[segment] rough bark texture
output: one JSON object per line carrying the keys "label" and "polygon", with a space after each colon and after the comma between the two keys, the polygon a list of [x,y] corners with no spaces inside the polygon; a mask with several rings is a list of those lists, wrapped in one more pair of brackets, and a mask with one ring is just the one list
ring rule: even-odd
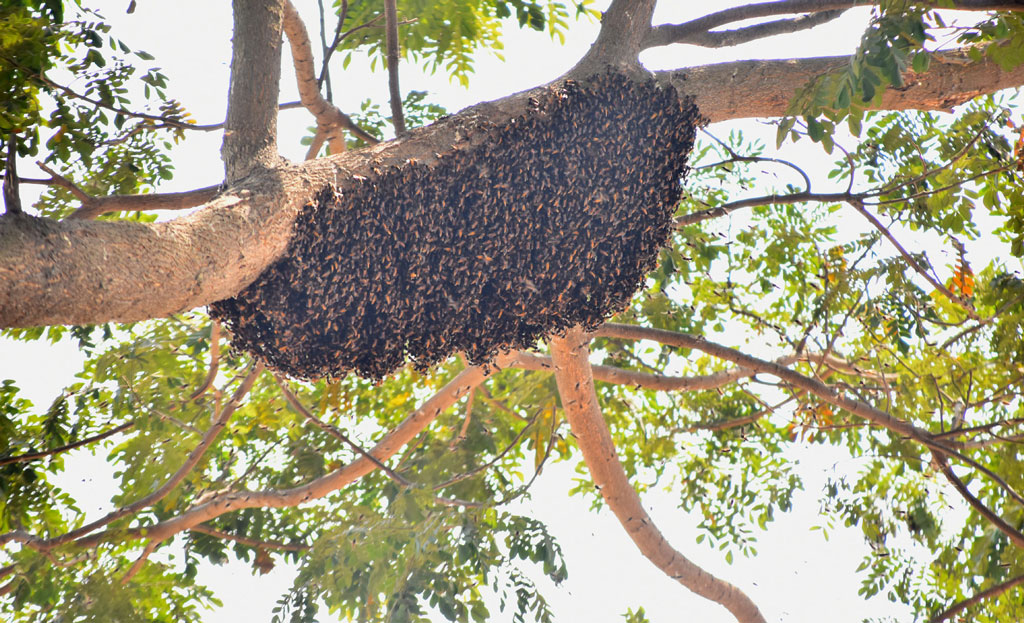
{"label": "rough bark texture", "polygon": [[233,0],[234,30],[228,107],[222,153],[227,183],[234,183],[256,169],[273,167],[279,159],[277,148],[277,111],[281,66],[281,50],[282,0]]}
{"label": "rough bark texture", "polygon": [[[693,95],[699,108],[711,123],[743,118],[777,117],[787,114],[792,97],[813,78],[837,70],[849,63],[849,56],[803,59],[738,61],[656,73],[658,79],[671,83],[681,92]],[[1024,64],[1010,71],[1003,71],[996,63],[986,60],[976,63],[970,61],[965,52],[949,52],[935,57],[928,72],[924,74],[907,73],[904,88],[886,90],[879,109],[894,110],[948,110],[977,96],[1024,84]]]}
{"label": "rough bark texture", "polygon": [[[414,130],[402,139],[297,165],[282,165],[253,175],[194,214],[169,223],[147,224],[120,222],[55,222],[17,214],[0,217],[0,326],[23,326],[141,320],[200,306],[236,294],[285,251],[297,210],[328,183],[343,187],[353,177],[412,158],[429,163],[440,153],[464,146],[474,138],[464,131],[469,121],[489,120],[498,123],[524,111],[530,91],[488,103],[480,104],[426,128]],[[702,113],[713,122],[746,117],[784,116],[793,93],[811,78],[849,62],[845,56],[813,59],[735,62],[660,73],[656,77],[673,84],[681,92],[693,94]],[[1024,66],[1005,73],[994,62],[968,63],[964,55],[949,54],[946,63],[937,58],[927,74],[909,76],[904,90],[886,92],[881,105],[894,109],[945,109],[983,93],[1024,84]]]}
{"label": "rough bark texture", "polygon": [[742,623],[765,623],[764,618],[754,603],[737,587],[706,572],[672,547],[666,540],[646,512],[638,495],[626,477],[598,403],[588,357],[587,336],[576,327],[564,337],[551,340],[550,345],[555,368],[555,376],[565,413],[595,485],[636,546],[656,567],[695,593],[722,605]]}

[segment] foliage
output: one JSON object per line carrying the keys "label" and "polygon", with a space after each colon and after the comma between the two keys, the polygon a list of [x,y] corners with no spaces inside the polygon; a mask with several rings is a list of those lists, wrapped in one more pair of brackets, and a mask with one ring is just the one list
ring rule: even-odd
{"label": "foliage", "polygon": [[[274,621],[314,621],[324,609],[340,619],[365,621],[490,620],[494,603],[518,620],[550,621],[552,613],[533,577],[561,581],[571,569],[543,523],[508,511],[548,461],[577,461],[554,380],[544,370],[503,369],[445,411],[386,465],[330,494],[301,505],[242,507],[175,536],[136,570],[148,530],[225,495],[291,491],[340,471],[395,428],[465,368],[456,357],[423,376],[408,368],[376,385],[353,376],[294,385],[262,372],[200,462],[153,504],[108,521],[97,543],[62,543],[44,553],[30,546],[30,537],[54,538],[85,526],[82,503],[56,484],[77,460],[70,447],[85,441],[113,467],[119,487],[113,506],[126,507],[167,483],[229,406],[251,363],[218,340],[206,315],[197,311],[133,325],[7,331],[9,337],[27,340],[75,338],[87,357],[82,373],[48,407],[28,403],[12,380],[0,383],[0,533],[5,537],[1,607],[10,621],[119,620],[198,621],[217,597],[197,581],[199,564],[240,558],[262,573],[284,560],[298,568],[294,584],[275,609]],[[926,71],[945,23],[938,12],[884,2],[869,25],[853,64],[808,86],[776,129],[777,143],[817,144],[834,164],[816,171],[771,158],[755,130],[705,137],[693,154],[677,230],[645,288],[614,321],[709,338],[763,359],[774,360],[942,439],[963,442],[948,459],[977,500],[1019,533],[1024,525],[1024,475],[1016,447],[1024,434],[1024,236],[1023,123],[1015,95],[983,96],[949,114],[867,111],[886,87],[899,85],[907,69]],[[774,376],[749,374],[707,391],[658,391],[637,383],[598,383],[599,398],[626,471],[640,492],[667,487],[700,523],[696,541],[721,550],[728,561],[756,554],[758,535],[792,506],[803,481],[795,458],[804,447],[824,447],[857,465],[819,492],[823,532],[855,527],[866,541],[859,593],[909,605],[920,621],[937,615],[950,605],[1024,573],[1024,552],[988,518],[965,507],[933,451],[918,441],[882,428]],[[96,13],[76,4],[20,2],[0,8],[0,85],[14,95],[0,113],[4,142],[15,129],[21,155],[41,155],[94,195],[137,192],[174,173],[165,150],[186,131],[187,114],[147,55],[119,43]],[[465,84],[480,50],[500,51],[503,17],[561,39],[574,14],[591,15],[590,3],[402,0],[403,49],[410,58]],[[599,337],[591,345],[595,363],[648,377],[704,377],[734,368],[709,354],[652,341]],[[995,14],[955,35],[1003,65],[1024,61],[1024,24],[1018,14]],[[1020,586],[970,607],[971,621],[1024,619]],[[341,66],[359,53],[383,61],[383,29],[366,27],[341,40]],[[351,26],[379,21],[382,3],[353,1],[336,5]],[[405,101],[413,126],[445,113],[415,90]],[[41,215],[65,215],[74,201],[66,189],[50,189],[37,205]],[[373,134],[382,134],[387,120],[378,102],[366,102],[355,119]],[[581,467],[577,493],[601,507],[603,500]],[[800,186],[812,178],[831,187],[827,196]],[[641,606],[624,614],[626,621],[647,621]],[[69,93],[59,75],[84,86]],[[763,196],[751,205],[732,203],[739,197]],[[214,359],[217,380],[204,387]]]}

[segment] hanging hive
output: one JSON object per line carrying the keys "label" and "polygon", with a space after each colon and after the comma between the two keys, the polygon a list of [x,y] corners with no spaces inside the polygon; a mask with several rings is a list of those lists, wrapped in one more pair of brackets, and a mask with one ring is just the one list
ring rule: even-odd
{"label": "hanging hive", "polygon": [[472,363],[486,363],[501,350],[531,347],[537,339],[579,324],[591,329],[624,307],[652,268],[669,233],[696,127],[702,122],[694,105],[671,90],[608,72],[581,84],[570,80],[534,93],[526,113],[502,125],[479,128],[488,135],[474,146],[439,156],[430,166],[412,161],[382,170],[339,193],[329,188],[299,214],[288,252],[236,297],[212,304],[211,313],[232,328],[233,344],[289,375],[311,379],[353,372],[379,380],[409,360],[421,370],[461,350]]}

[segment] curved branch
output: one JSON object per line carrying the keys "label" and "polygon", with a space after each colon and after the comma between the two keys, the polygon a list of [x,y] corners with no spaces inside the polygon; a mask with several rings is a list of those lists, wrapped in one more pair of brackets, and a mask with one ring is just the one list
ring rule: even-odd
{"label": "curved branch", "polygon": [[330,132],[331,128],[344,127],[369,144],[377,144],[379,140],[357,126],[350,117],[325,99],[320,92],[318,79],[315,74],[313,56],[308,32],[299,14],[290,0],[285,0],[284,6],[283,29],[288,39],[291,50],[297,86],[302,104],[316,119],[318,127],[317,134],[329,138],[329,145],[332,153],[336,154],[345,151],[344,139]]}
{"label": "curved branch", "polygon": [[[815,14],[842,11],[859,6],[867,6],[878,4],[877,0],[779,0],[746,4],[709,14],[682,24],[665,24],[653,28],[642,43],[645,48],[668,45],[675,43],[695,43],[694,39],[699,39],[704,36],[722,34],[709,32],[714,28],[745,20],[784,15],[803,13]],[[997,10],[1020,11],[1024,9],[1019,3],[1002,0],[954,0],[948,3],[939,3],[943,9],[952,10],[981,11]]]}
{"label": "curved branch", "polygon": [[817,12],[794,18],[781,19],[736,29],[723,31],[706,31],[693,33],[670,43],[682,43],[709,48],[718,48],[735,46],[760,39],[783,34],[789,34],[813,28],[836,19],[843,15],[844,10],[834,10]]}
{"label": "curved branch", "polygon": [[956,476],[942,452],[934,450],[933,455],[934,461],[947,479],[968,504],[1001,532],[1019,548],[1024,548],[1024,534],[1015,529],[990,509],[975,496],[970,491],[960,478]]}
{"label": "curved branch", "polygon": [[640,551],[663,572],[692,591],[727,608],[742,623],[765,623],[765,619],[755,604],[738,588],[712,575],[689,560],[669,544],[648,515],[638,495],[627,479],[597,400],[588,359],[587,338],[580,328],[569,329],[564,338],[554,338],[549,342],[555,365],[555,376],[565,413],[595,484],[604,499]]}

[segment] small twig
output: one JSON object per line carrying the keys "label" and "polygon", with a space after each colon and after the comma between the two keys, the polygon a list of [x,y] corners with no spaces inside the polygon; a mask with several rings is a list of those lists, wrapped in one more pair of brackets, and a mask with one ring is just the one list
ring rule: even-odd
{"label": "small twig", "polygon": [[929,282],[934,288],[940,292],[948,299],[964,310],[971,319],[978,320],[977,312],[972,308],[968,302],[952,292],[925,270],[906,250],[895,237],[874,215],[867,211],[865,204],[860,198],[850,198],[845,201],[856,210],[878,230],[897,250],[910,267]]}
{"label": "small twig", "polygon": [[965,609],[982,601],[1000,595],[1013,588],[1024,584],[1024,575],[1020,575],[1007,581],[989,588],[969,598],[963,600],[955,604],[932,619],[929,623],[939,623],[950,619],[957,614]]}
{"label": "small twig", "polygon": [[[328,101],[333,101],[330,83],[329,70],[329,62],[335,50],[342,39],[341,30],[347,18],[348,8],[348,0],[342,0],[338,21],[331,44],[328,46],[323,40],[324,28],[323,21],[321,24],[321,32],[323,47],[323,59],[321,69],[317,81],[318,89],[327,81],[327,97]],[[323,20],[323,13],[321,8],[321,20]]]}
{"label": "small twig", "polygon": [[399,53],[398,26],[396,0],[384,0],[385,8],[387,54],[387,64],[389,79],[390,103],[392,115],[392,121],[396,135],[400,137],[406,133],[406,128],[399,84]]}
{"label": "small twig", "polygon": [[40,169],[51,176],[53,184],[69,190],[73,195],[85,205],[87,205],[95,199],[86,193],[81,188],[49,167],[41,161],[37,161],[36,164]]}
{"label": "small twig", "polygon": [[27,453],[15,456],[0,458],[0,466],[16,463],[31,461],[75,449],[107,438],[134,426],[135,422],[126,422],[114,428],[99,434],[56,448],[50,450]]}
{"label": "small twig", "polygon": [[323,431],[341,441],[352,449],[356,453],[372,463],[394,481],[404,487],[412,487],[414,484],[395,472],[378,459],[354,442],[344,433],[336,427],[320,420],[306,408],[288,386],[285,380],[275,373],[273,376],[289,404],[308,420]]}
{"label": "small twig", "polygon": [[309,545],[302,543],[287,543],[276,541],[263,541],[243,536],[235,535],[201,524],[190,529],[190,531],[208,535],[214,537],[239,543],[253,548],[276,549],[288,551],[304,551],[309,549]]}
{"label": "small twig", "polygon": [[189,397],[188,401],[193,401],[205,393],[212,386],[217,374],[219,365],[220,347],[219,342],[221,326],[220,322],[215,319],[211,322],[210,345],[210,362],[208,371],[201,386],[196,389]]}
{"label": "small twig", "polygon": [[[109,513],[105,516],[81,527],[50,539],[37,539],[31,546],[40,551],[44,551],[65,543],[73,541],[121,518],[135,513],[154,504],[172,491],[195,467],[226,425],[241,400],[249,391],[264,367],[262,361],[251,365],[244,379],[201,440],[174,474],[161,486],[148,495],[137,501]],[[0,535],[1,543],[6,535]]]}
{"label": "small twig", "polygon": [[488,469],[493,466],[499,461],[510,451],[518,445],[527,432],[533,425],[536,421],[538,416],[533,416],[504,449],[490,461],[468,471],[457,475],[441,483],[434,485],[434,490],[439,490],[467,479],[476,475]]}
{"label": "small twig", "polygon": [[933,450],[932,454],[935,463],[953,486],[969,505],[984,517],[1018,547],[1024,548],[1024,535],[1012,527],[990,509],[971,493],[964,483],[953,472],[943,452]]}

